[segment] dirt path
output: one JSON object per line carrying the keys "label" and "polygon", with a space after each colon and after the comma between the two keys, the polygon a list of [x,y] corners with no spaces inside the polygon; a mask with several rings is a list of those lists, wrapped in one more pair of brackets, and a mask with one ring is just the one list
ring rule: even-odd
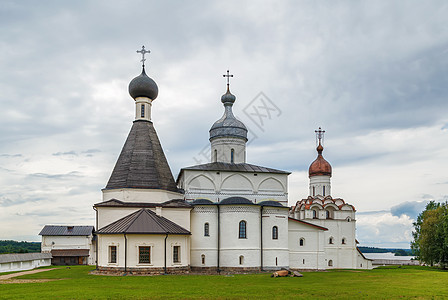
{"label": "dirt path", "polygon": [[24,275],[39,273],[41,272],[48,271],[56,269],[57,268],[52,268],[50,269],[38,269],[27,271],[26,271],[15,273],[5,275],[1,275],[0,278],[0,280],[7,280],[16,277]]}

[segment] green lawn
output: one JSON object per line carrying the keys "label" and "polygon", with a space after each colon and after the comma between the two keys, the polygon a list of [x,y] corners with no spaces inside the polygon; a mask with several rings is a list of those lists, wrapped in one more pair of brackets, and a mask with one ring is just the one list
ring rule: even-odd
{"label": "green lawn", "polygon": [[425,299],[437,299],[448,298],[448,272],[423,267],[381,268],[368,271],[337,270],[326,272],[304,272],[304,278],[271,278],[269,274],[222,276],[188,275],[144,276],[101,276],[87,274],[94,267],[76,266],[69,269],[65,268],[17,277],[17,279],[64,279],[55,281],[31,283],[0,284],[0,299],[159,299],[174,298],[219,299],[274,298],[295,299],[299,298],[312,299],[356,298],[385,299],[402,298]]}

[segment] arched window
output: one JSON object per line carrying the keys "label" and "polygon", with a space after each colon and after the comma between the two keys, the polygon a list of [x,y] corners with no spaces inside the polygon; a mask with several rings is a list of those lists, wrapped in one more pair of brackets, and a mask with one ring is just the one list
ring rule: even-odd
{"label": "arched window", "polygon": [[300,238],[299,243],[300,246],[304,246],[305,239],[304,238]]}
{"label": "arched window", "polygon": [[272,239],[278,239],[278,228],[277,226],[273,226],[272,231]]}
{"label": "arched window", "polygon": [[333,244],[334,242],[334,241],[333,237],[330,237],[329,240],[329,244]]}
{"label": "arched window", "polygon": [[315,210],[313,210],[313,219],[317,219],[318,218],[317,215],[317,211]]}
{"label": "arched window", "polygon": [[201,261],[202,265],[205,265],[205,256],[203,253],[201,256]]}
{"label": "arched window", "polygon": [[342,238],[342,244],[346,244],[346,238]]}
{"label": "arched window", "polygon": [[276,256],[275,261],[276,266],[278,266],[278,256],[277,258]]}
{"label": "arched window", "polygon": [[315,186],[312,187],[313,195],[314,197],[315,195]]}
{"label": "arched window", "polygon": [[234,149],[231,149],[231,163],[234,163]]}
{"label": "arched window", "polygon": [[323,196],[325,196],[325,186],[323,186]]}
{"label": "arched window", "polygon": [[239,238],[241,239],[245,239],[247,238],[246,231],[246,220],[245,222],[244,220],[239,222]]}
{"label": "arched window", "polygon": [[141,104],[141,116],[142,118],[145,117],[145,108],[144,104]]}
{"label": "arched window", "polygon": [[215,148],[214,153],[214,162],[217,162],[217,151]]}
{"label": "arched window", "polygon": [[326,219],[330,219],[330,213],[327,209],[326,212]]}
{"label": "arched window", "polygon": [[302,263],[305,264],[305,259],[303,259]]}
{"label": "arched window", "polygon": [[240,256],[239,259],[239,264],[242,265],[244,264],[244,256]]}
{"label": "arched window", "polygon": [[204,226],[204,236],[209,236],[209,223],[205,223]]}
{"label": "arched window", "polygon": [[333,261],[331,260],[328,261],[328,266],[332,267],[333,265]]}

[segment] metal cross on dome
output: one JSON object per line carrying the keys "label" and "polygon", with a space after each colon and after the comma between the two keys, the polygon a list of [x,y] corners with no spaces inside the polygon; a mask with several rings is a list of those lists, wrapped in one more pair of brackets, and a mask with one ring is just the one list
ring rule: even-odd
{"label": "metal cross on dome", "polygon": [[145,60],[146,62],[145,55],[146,53],[150,53],[150,50],[146,50],[144,45],[142,46],[142,50],[138,50],[135,52],[140,53],[141,53],[142,57],[141,63],[142,61],[142,66],[145,67]]}
{"label": "metal cross on dome", "polygon": [[233,77],[234,75],[229,74],[229,70],[227,70],[227,75],[223,75],[223,77],[227,77],[227,85],[231,84],[230,83],[230,77]]}
{"label": "metal cross on dome", "polygon": [[316,142],[317,144],[317,140],[320,145],[322,141],[323,143],[323,141],[325,130],[322,130],[320,126],[318,130],[315,130],[316,136]]}

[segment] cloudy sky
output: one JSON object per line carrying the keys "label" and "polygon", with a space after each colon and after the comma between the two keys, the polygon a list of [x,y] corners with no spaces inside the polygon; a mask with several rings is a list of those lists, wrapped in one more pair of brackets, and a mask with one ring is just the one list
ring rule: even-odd
{"label": "cloudy sky", "polygon": [[94,224],[93,204],[101,201],[101,189],[105,186],[134,118],[134,102],[127,92],[128,82],[140,73],[140,58],[135,52],[143,45],[152,52],[147,58],[148,73],[159,85],[159,96],[153,106],[153,119],[174,175],[183,167],[205,162],[204,149],[208,149],[208,129],[224,112],[219,98],[225,91],[225,82],[222,76],[228,68],[234,75],[230,88],[237,97],[233,112],[249,127],[248,163],[292,171],[289,180],[289,205],[308,195],[307,168],[316,156],[314,130],[320,126],[326,130],[324,156],[333,165],[332,194],[354,205],[357,210],[357,235],[361,245],[408,248],[414,219],[429,200],[444,201],[448,199],[448,27],[448,3],[441,1],[110,1],[15,1],[2,0],[0,8],[0,239],[39,241],[38,233],[44,224]]}

